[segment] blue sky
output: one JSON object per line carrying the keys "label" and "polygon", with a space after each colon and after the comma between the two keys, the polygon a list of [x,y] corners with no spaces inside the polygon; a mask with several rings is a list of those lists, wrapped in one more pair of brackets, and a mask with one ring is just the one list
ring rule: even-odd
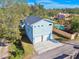
{"label": "blue sky", "polygon": [[45,5],[43,6],[47,9],[60,8],[77,8],[75,7],[79,8],[79,0],[27,0],[27,1],[29,5],[34,5],[34,3],[39,3],[43,5]]}

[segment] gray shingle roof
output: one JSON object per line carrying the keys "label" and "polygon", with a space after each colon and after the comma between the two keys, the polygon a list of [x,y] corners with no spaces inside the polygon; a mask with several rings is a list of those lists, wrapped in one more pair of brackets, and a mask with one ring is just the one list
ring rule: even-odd
{"label": "gray shingle roof", "polygon": [[25,21],[27,23],[31,25],[32,24],[41,20],[43,19],[37,16],[28,16]]}

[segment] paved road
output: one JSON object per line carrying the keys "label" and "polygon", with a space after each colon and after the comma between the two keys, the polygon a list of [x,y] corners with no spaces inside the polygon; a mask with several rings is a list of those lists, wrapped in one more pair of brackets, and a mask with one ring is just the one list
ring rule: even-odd
{"label": "paved road", "polygon": [[64,46],[54,49],[51,50],[46,52],[39,55],[32,56],[34,57],[31,59],[54,59],[54,58],[63,54],[72,54],[74,50],[73,46],[76,44],[79,44],[79,42],[75,41],[71,41],[67,42]]}

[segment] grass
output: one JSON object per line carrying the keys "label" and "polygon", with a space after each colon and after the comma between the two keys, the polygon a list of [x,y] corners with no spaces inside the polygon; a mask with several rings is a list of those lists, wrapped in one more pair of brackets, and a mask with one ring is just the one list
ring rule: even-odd
{"label": "grass", "polygon": [[79,42],[79,36],[75,38],[77,39],[75,40],[78,40]]}
{"label": "grass", "polygon": [[60,36],[56,34],[54,34],[54,38],[60,42],[62,42],[70,40],[71,39],[68,39],[64,37]]}
{"label": "grass", "polygon": [[34,50],[32,45],[28,43],[22,42],[23,47],[24,49],[25,55],[32,55]]}
{"label": "grass", "polygon": [[29,59],[31,57],[28,58],[26,57],[31,56],[32,56],[34,52],[34,49],[32,44],[26,35],[23,35],[21,41],[22,39],[22,44],[24,51],[24,59]]}

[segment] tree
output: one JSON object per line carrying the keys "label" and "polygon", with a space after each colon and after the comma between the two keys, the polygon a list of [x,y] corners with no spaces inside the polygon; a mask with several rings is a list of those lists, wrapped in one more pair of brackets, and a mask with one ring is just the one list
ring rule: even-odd
{"label": "tree", "polygon": [[30,15],[32,15],[42,17],[46,17],[47,15],[46,9],[45,9],[43,5],[35,3],[35,5],[30,7],[31,8],[31,12]]}
{"label": "tree", "polygon": [[[25,19],[25,17],[29,15],[29,8],[27,4],[23,2],[23,3],[22,2],[23,0],[20,0],[19,2],[8,8],[4,8],[4,7],[3,8],[0,8],[0,26],[2,27],[0,28],[0,36],[1,38],[6,38],[6,39],[9,39],[11,42],[15,42],[17,40],[21,39],[20,31],[19,31],[19,24],[20,24],[20,20]],[[18,0],[13,0],[17,2]],[[6,0],[2,2],[5,2]],[[7,0],[10,1],[12,3],[10,0]],[[2,1],[2,0],[1,0]],[[13,2],[14,3],[14,2]],[[4,4],[5,4],[5,3]]]}
{"label": "tree", "polygon": [[79,32],[79,17],[78,16],[74,16],[72,20],[71,27],[72,25],[72,30],[75,32]]}
{"label": "tree", "polygon": [[7,8],[11,7],[16,4],[20,4],[25,2],[27,0],[0,0],[0,4],[2,8]]}

